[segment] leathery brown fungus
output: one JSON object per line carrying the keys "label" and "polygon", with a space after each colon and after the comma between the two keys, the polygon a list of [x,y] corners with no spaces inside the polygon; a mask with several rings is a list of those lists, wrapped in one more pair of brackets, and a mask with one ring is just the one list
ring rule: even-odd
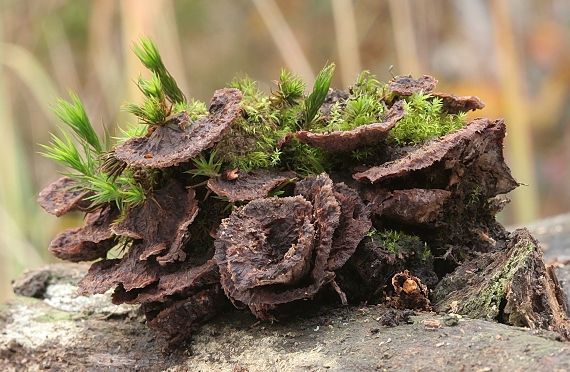
{"label": "leathery brown fungus", "polygon": [[[203,103],[185,98],[164,65],[152,40],[143,38],[133,49],[151,73],[151,78],[137,80],[145,99],[141,105],[127,104],[126,109],[137,116],[139,123],[126,125],[122,138],[107,146],[96,135],[77,96],[72,94],[72,102],[58,100],[54,109],[86,151],[80,152],[66,134],[44,147],[45,155],[66,167],[64,176],[41,191],[38,201],[48,212],[58,216],[71,212],[86,212],[85,226],[62,231],[48,248],[55,256],[72,261],[95,261],[78,286],[81,293],[90,294],[113,290],[113,303],[141,304],[149,326],[165,337],[170,349],[188,341],[193,328],[231,306],[250,309],[260,319],[275,319],[286,316],[309,300],[320,303],[377,303],[414,310],[469,311],[475,303],[479,312],[511,324],[557,330],[567,339],[568,320],[557,298],[560,291],[552,271],[546,269],[533,239],[524,232],[509,234],[494,218],[504,203],[502,196],[518,186],[503,158],[503,144],[506,128],[504,121],[480,118],[467,122],[465,112],[485,107],[481,99],[434,92],[438,80],[428,75],[416,79],[400,75],[384,85],[365,70],[348,92],[330,88],[334,65],[325,66],[309,94],[299,77],[283,69],[275,92],[266,95],[250,78],[235,79],[230,87],[215,91],[208,110]],[[505,285],[524,262],[532,262],[533,267],[525,272],[527,282],[517,281],[517,293],[543,305],[539,313],[515,300],[514,290]],[[496,280],[466,269],[492,257]],[[458,296],[450,278],[460,278],[463,283],[479,283],[466,291],[467,297]],[[550,289],[542,295],[523,286],[533,282]]]}

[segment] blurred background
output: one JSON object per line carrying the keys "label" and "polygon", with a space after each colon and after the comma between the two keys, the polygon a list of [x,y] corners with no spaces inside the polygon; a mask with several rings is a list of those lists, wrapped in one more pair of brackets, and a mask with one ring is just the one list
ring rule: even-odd
{"label": "blurred background", "polygon": [[131,51],[131,45],[142,35],[153,36],[167,66],[187,96],[209,102],[214,90],[224,87],[237,74],[243,73],[262,83],[262,88],[269,91],[281,68],[287,67],[300,74],[311,87],[319,70],[329,61],[338,64],[332,86],[346,90],[362,69],[370,70],[382,81],[390,80],[392,64],[394,74],[433,75],[439,80],[437,91],[480,96],[487,104],[486,109],[469,115],[506,119],[508,134],[505,144],[507,161],[516,179],[526,184],[509,195],[513,201],[499,217],[504,224],[522,224],[541,218],[570,211],[570,125],[570,2],[566,0],[533,0],[524,2],[501,0],[205,0],[184,1],[164,0],[143,1],[138,0],[0,0],[0,302],[11,296],[10,281],[25,269],[56,261],[47,250],[48,243],[60,230],[81,224],[82,215],[70,215],[58,219],[42,210],[36,202],[38,191],[59,177],[55,165],[38,154],[40,144],[50,142],[49,132],[57,133],[59,124],[49,107],[57,95],[69,100],[68,89],[77,92],[83,101],[92,122],[102,134],[103,124],[112,129],[134,118],[119,110],[124,102],[140,102],[141,98],[133,81],[144,69]]}

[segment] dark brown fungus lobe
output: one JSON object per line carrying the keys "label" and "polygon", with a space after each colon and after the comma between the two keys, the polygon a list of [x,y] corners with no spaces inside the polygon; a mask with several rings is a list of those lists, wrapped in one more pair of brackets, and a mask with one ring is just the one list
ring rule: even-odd
{"label": "dark brown fungus lobe", "polygon": [[314,227],[312,223],[312,204],[300,196],[294,197],[259,199],[235,210],[229,218],[223,220],[217,232],[215,259],[220,268],[222,286],[232,301],[238,301],[248,304],[254,295],[252,289],[273,284],[294,284],[306,275],[311,265],[311,259],[314,248]]}
{"label": "dark brown fungus lobe", "polygon": [[140,260],[140,256],[145,247],[140,240],[133,243],[126,254],[120,259],[103,260],[93,263],[85,276],[78,284],[78,292],[81,294],[97,294],[104,293],[115,286],[121,284],[126,291],[143,288],[158,280],[160,273],[161,266],[153,259],[145,260]]}
{"label": "dark brown fungus lobe", "polygon": [[176,261],[184,261],[186,254],[182,249],[189,238],[188,227],[193,221],[199,211],[198,202],[195,198],[195,192],[192,188],[187,191],[177,182],[172,182],[165,187],[152,193],[142,205],[130,209],[124,219],[112,227],[112,231],[118,235],[136,239],[142,239],[139,260],[145,260],[152,256],[156,256],[156,261],[162,265]]}
{"label": "dark brown fungus lobe", "polygon": [[472,170],[477,179],[481,194],[489,197],[509,192],[519,185],[512,176],[503,156],[503,141],[505,134],[504,120],[475,119],[462,128],[423,145],[414,148],[403,156],[397,159],[355,174],[352,178],[365,183],[374,183],[407,176],[413,172],[425,169],[437,163],[441,162],[452,171],[448,187],[457,183],[467,168]]}
{"label": "dark brown fungus lobe", "polygon": [[442,100],[442,111],[451,114],[455,114],[482,109],[485,107],[485,103],[482,100],[475,96],[458,96],[453,94],[443,93],[431,93],[431,96],[441,98]]}
{"label": "dark brown fungus lobe", "polygon": [[340,205],[341,211],[338,227],[334,233],[330,255],[328,259],[328,270],[333,271],[340,269],[348,260],[352,256],[360,242],[368,232],[372,226],[369,209],[365,206],[357,192],[344,184],[344,183],[334,185],[333,193]]}
{"label": "dark brown fungus lobe", "polygon": [[[139,290],[126,291],[123,286],[118,286],[115,290],[112,297],[113,303],[117,304],[126,303],[132,304],[137,303],[144,303],[162,301],[171,296],[177,295],[184,296],[195,292],[208,286],[219,282],[219,273],[217,263],[212,259],[203,262],[203,256],[197,260],[190,259],[180,265],[176,271],[168,271],[162,266],[159,281]],[[208,255],[211,257],[213,252],[210,251]]]}
{"label": "dark brown fungus lobe", "polygon": [[231,88],[225,88],[216,91],[210,103],[210,115],[191,123],[186,114],[186,125],[178,124],[176,130],[167,125],[158,127],[149,137],[139,137],[131,138],[115,148],[115,158],[133,167],[160,168],[175,166],[196,156],[202,151],[211,147],[228,131],[230,126],[241,114],[241,104],[242,94],[239,90]]}
{"label": "dark brown fungus lobe", "polygon": [[295,193],[299,195],[293,197],[258,199],[241,208],[236,209],[231,216],[223,221],[217,233],[215,258],[220,268],[221,282],[226,293],[235,305],[239,307],[248,306],[257,317],[264,319],[272,318],[271,311],[279,305],[301,299],[313,297],[323,286],[334,279],[334,272],[328,270],[328,261],[333,241],[333,234],[338,226],[341,212],[339,204],[334,195],[332,180],[325,174],[308,177],[296,185]]}
{"label": "dark brown fungus lobe", "polygon": [[301,142],[309,144],[316,147],[320,147],[332,152],[346,152],[351,151],[363,146],[375,145],[386,138],[390,130],[394,127],[397,122],[405,116],[404,101],[400,100],[395,103],[389,110],[381,123],[376,123],[360,126],[354,129],[346,131],[336,131],[324,133],[316,133],[305,131],[299,131],[294,134]]}
{"label": "dark brown fungus lobe", "polygon": [[198,213],[198,208],[194,190],[187,191],[174,181],[163,188],[152,193],[143,204],[128,211],[124,219],[112,227],[112,231],[116,234],[135,239],[128,251],[122,259],[104,260],[94,263],[78,285],[82,293],[102,293],[119,284],[127,291],[143,288],[157,281],[164,272],[162,268],[165,264],[177,261],[182,261],[186,258],[186,254],[182,249],[189,237],[188,232],[188,227]]}
{"label": "dark brown fungus lobe", "polygon": [[434,189],[409,189],[407,190],[396,190],[388,193],[381,204],[373,207],[373,212],[384,217],[400,223],[411,225],[432,224],[437,225],[443,214],[445,202],[452,196],[450,191]]}
{"label": "dark brown fungus lobe", "polygon": [[147,325],[152,329],[158,332],[168,340],[168,348],[172,349],[178,346],[181,341],[188,339],[195,325],[201,324],[209,320],[222,311],[227,300],[218,284],[193,294],[186,299],[175,302],[171,305],[157,314],[147,321]]}
{"label": "dark brown fungus lobe", "polygon": [[113,303],[118,304],[126,303],[131,304],[137,304],[158,301],[162,301],[170,296],[177,295],[184,296],[195,292],[212,284],[219,283],[220,277],[218,270],[218,266],[214,260],[211,259],[201,264],[195,262],[189,261],[180,264],[176,271],[168,272],[166,268],[162,267],[159,281],[139,290],[128,292],[121,286],[117,287],[113,294]]}
{"label": "dark brown fungus lobe", "polygon": [[108,251],[116,244],[116,240],[110,229],[111,224],[118,216],[118,211],[110,207],[109,207],[87,214],[85,227],[72,228],[65,230],[55,237],[49,246],[50,252],[55,256],[61,259],[75,262],[86,261],[90,261],[105,257]]}
{"label": "dark brown fungus lobe", "polygon": [[388,84],[388,91],[396,94],[402,96],[409,96],[414,93],[418,93],[422,92],[427,94],[431,92],[435,87],[438,81],[433,77],[428,75],[424,75],[416,80],[409,76],[398,76]]}
{"label": "dark brown fungus lobe", "polygon": [[229,202],[242,201],[247,201],[267,197],[271,190],[280,185],[298,176],[292,172],[279,172],[263,170],[256,170],[248,172],[238,171],[234,180],[228,180],[222,176],[208,180],[207,186],[217,195],[227,197]]}
{"label": "dark brown fungus lobe", "polygon": [[74,179],[67,177],[62,177],[49,185],[41,191],[37,200],[40,205],[49,213],[59,217],[71,211],[75,211],[79,210],[86,211],[92,203],[84,199],[88,196],[88,192],[76,187],[76,182]]}
{"label": "dark brown fungus lobe", "polygon": [[[335,197],[333,182],[325,172],[317,176],[309,176],[296,184],[295,193],[303,196],[313,204],[314,223],[316,232],[316,257],[311,275],[314,284],[324,284],[323,279],[332,275],[331,281],[334,277],[334,274],[328,270],[328,260],[332,249],[334,233],[340,223],[341,209],[339,201]],[[320,285],[316,290],[320,290]]]}
{"label": "dark brown fungus lobe", "polygon": [[392,279],[392,284],[396,293],[396,297],[393,301],[392,306],[402,309],[423,310],[427,311],[431,310],[430,302],[428,298],[428,290],[426,286],[422,284],[420,279],[410,274],[408,270],[403,270],[405,271],[395,275]]}

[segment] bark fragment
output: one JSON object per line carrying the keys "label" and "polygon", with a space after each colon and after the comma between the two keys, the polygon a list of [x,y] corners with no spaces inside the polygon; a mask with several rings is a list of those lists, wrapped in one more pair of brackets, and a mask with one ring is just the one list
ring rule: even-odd
{"label": "bark fragment", "polygon": [[450,311],[475,318],[483,318],[494,319],[507,324],[518,326],[556,331],[568,340],[570,336],[570,321],[567,315],[567,307],[561,296],[561,290],[558,284],[545,265],[542,253],[537,242],[526,229],[518,229],[512,233],[507,249],[485,254],[460,266],[451,274],[442,279],[434,291],[434,308],[438,311]]}

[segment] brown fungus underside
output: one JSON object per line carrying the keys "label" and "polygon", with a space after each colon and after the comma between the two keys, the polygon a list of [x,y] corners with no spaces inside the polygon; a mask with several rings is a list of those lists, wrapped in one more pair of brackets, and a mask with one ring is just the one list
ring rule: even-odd
{"label": "brown fungus underside", "polygon": [[49,245],[49,250],[52,254],[60,259],[67,260],[73,262],[90,261],[106,257],[107,253],[117,244],[116,238],[110,230],[111,223],[117,218],[119,214],[117,210],[110,206],[90,213],[86,217],[86,225],[82,227],[66,229],[55,237]]}
{"label": "brown fungus underside", "polygon": [[297,183],[294,192],[297,196],[282,198],[272,198],[256,200],[237,210],[227,219],[223,221],[218,231],[215,259],[220,266],[222,285],[233,302],[239,306],[249,306],[256,316],[265,319],[273,317],[273,312],[279,305],[302,299],[313,298],[323,286],[334,281],[334,271],[343,266],[371,226],[367,210],[356,192],[343,184],[334,184],[326,174],[308,177]]}
{"label": "brown fungus underside", "polygon": [[267,197],[273,189],[296,178],[297,174],[290,172],[281,172],[262,170],[254,170],[249,172],[240,172],[242,171],[231,172],[232,176],[222,175],[216,178],[211,178],[207,184],[208,188],[218,195],[227,198],[229,202],[246,201]]}
{"label": "brown fungus underside", "polygon": [[88,193],[77,188],[76,181],[69,177],[61,177],[61,178],[49,185],[40,192],[38,199],[39,204],[49,213],[59,217],[69,212],[76,211],[83,211],[87,210],[91,204],[86,198]]}
{"label": "brown fungus underside", "polygon": [[[484,103],[475,96],[462,97],[433,91],[437,81],[430,75],[418,78],[398,77],[389,83],[382,103],[389,109],[379,123],[364,125],[348,131],[322,132],[299,131],[287,134],[276,144],[277,149],[294,138],[336,157],[330,172],[302,177],[298,169],[281,168],[246,171],[224,167],[221,176],[194,178],[185,173],[198,155],[212,155],[211,149],[239,117],[247,117],[241,105],[242,91],[227,88],[215,91],[208,116],[191,123],[187,113],[182,112],[144,137],[133,138],[114,148],[113,156],[131,168],[156,169],[161,180],[152,186],[142,204],[127,209],[123,215],[111,203],[92,210],[88,194],[78,191],[71,179],[63,177],[40,192],[39,202],[48,212],[59,216],[75,210],[89,210],[85,227],[66,230],[56,237],[49,248],[58,257],[73,261],[98,260],[79,284],[80,293],[102,293],[114,288],[113,303],[141,304],[149,325],[175,346],[188,339],[193,328],[227,308],[230,301],[238,308],[248,308],[260,319],[273,319],[291,314],[303,299],[339,303],[383,303],[401,308],[428,309],[435,300],[430,294],[437,286],[436,309],[451,298],[444,285],[452,278],[460,278],[471,263],[504,254],[521,254],[522,244],[537,243],[523,234],[510,235],[494,218],[505,202],[499,198],[518,186],[503,159],[503,141],[506,129],[503,120],[475,119],[458,130],[414,146],[396,147],[386,140],[390,132],[406,114],[403,102],[416,92],[441,99],[443,113],[454,114],[483,108]],[[525,281],[516,281],[503,292],[507,305],[501,314],[487,313],[498,319],[499,315],[513,324],[556,330],[568,338],[567,317],[556,308],[556,286],[539,255],[532,259],[533,272],[525,272]],[[319,112],[326,122],[333,104],[345,107],[349,94],[332,88]],[[371,164],[355,164],[347,152],[372,147],[378,158]],[[514,300],[520,293],[545,306],[538,312]],[[122,244],[122,258],[107,258],[108,251],[116,244]],[[539,285],[553,293],[548,299],[524,286]],[[210,233],[214,249],[206,249],[199,231]],[[271,196],[273,191],[291,182],[291,186],[280,189],[281,196]]]}

